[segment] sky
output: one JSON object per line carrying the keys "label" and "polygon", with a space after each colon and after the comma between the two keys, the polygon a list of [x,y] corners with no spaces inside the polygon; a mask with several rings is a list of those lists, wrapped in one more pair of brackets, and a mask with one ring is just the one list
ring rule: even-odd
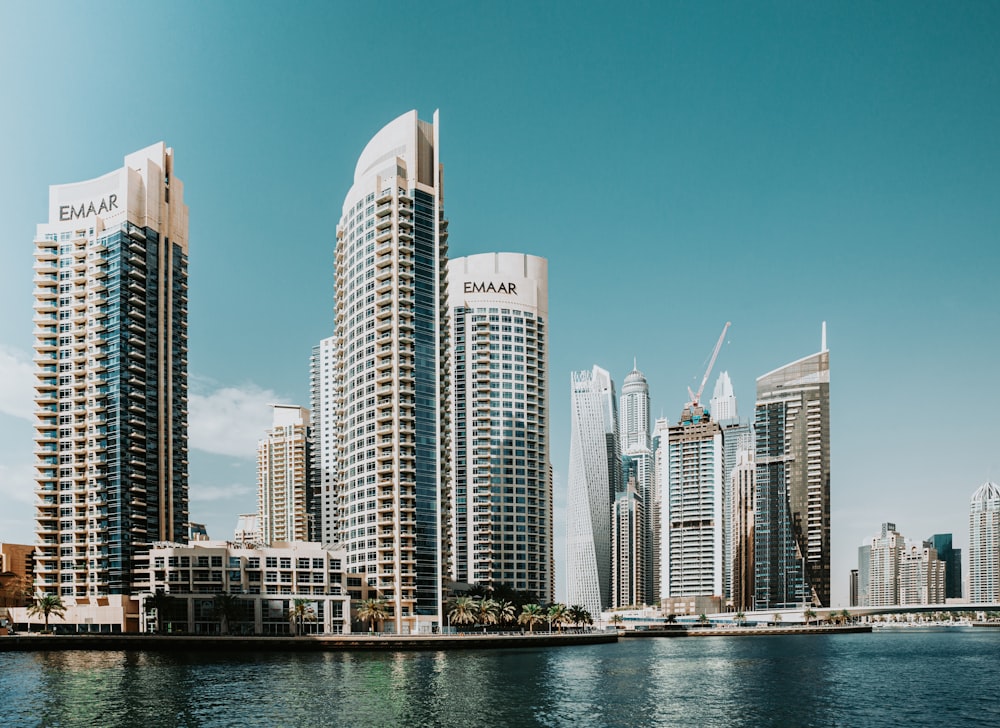
{"label": "sky", "polygon": [[412,108],[427,120],[439,108],[451,256],[501,250],[549,258],[551,456],[555,474],[557,596],[565,593],[565,475],[569,461],[569,372],[601,365],[621,384],[635,358],[650,382],[653,415],[677,420],[690,386],[696,389],[724,322],[732,322],[707,391],[720,370],[732,376],[742,418],[752,416],[756,377],[819,349],[821,322],[827,321],[831,368],[833,602],[844,607],[858,546],[888,520],[914,540],[949,531],[967,549],[969,498],[986,479],[1000,480],[1000,270],[1000,4],[986,2],[698,3],[464,3],[0,2],[0,542],[33,542],[32,266],[35,226],[47,218],[48,186],[94,178],[122,166],[124,155],[161,140],[173,147],[189,210],[190,513],[215,538],[230,538],[238,514],[256,511],[255,447],[270,423],[269,403],[307,404],[310,348],[333,330],[333,257],[336,227],[358,155],[380,127]]}

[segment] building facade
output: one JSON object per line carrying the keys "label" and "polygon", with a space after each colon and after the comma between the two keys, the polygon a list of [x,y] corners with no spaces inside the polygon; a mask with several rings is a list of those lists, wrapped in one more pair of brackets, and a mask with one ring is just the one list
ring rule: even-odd
{"label": "building facade", "polygon": [[532,592],[542,604],[554,599],[552,480],[549,456],[547,260],[534,256],[515,253],[485,253],[448,261],[451,347],[452,438],[451,579],[491,587],[503,584],[518,590]]}
{"label": "building facade", "polygon": [[263,543],[318,540],[316,525],[312,517],[314,497],[311,474],[311,453],[310,410],[296,406],[272,404],[272,426],[258,443],[257,462],[258,516]]}
{"label": "building facade", "polygon": [[946,599],[946,563],[940,558],[930,542],[909,545],[901,555],[899,574],[899,605],[945,604]]}
{"label": "building facade", "polygon": [[612,509],[612,554],[611,575],[612,583],[611,606],[616,609],[647,604],[647,591],[645,581],[646,530],[647,526],[642,496],[638,493],[635,480],[630,478],[624,492],[616,494]]}
{"label": "building facade", "polygon": [[661,530],[661,604],[669,598],[712,597],[721,602],[723,591],[723,458],[721,429],[703,406],[688,404],[683,411],[678,425],[670,427],[668,434],[665,490],[662,497]]}
{"label": "building facade", "polygon": [[642,572],[633,577],[633,582],[641,585],[641,591],[630,604],[652,604],[658,596],[653,590],[653,571],[656,561],[653,554],[653,523],[658,517],[658,500],[653,497],[655,474],[652,444],[649,389],[647,380],[634,364],[633,370],[626,376],[622,388],[619,423],[623,466],[622,483],[626,485],[630,479],[634,480],[636,493],[642,504],[642,530],[641,537],[642,549],[637,558],[631,561],[632,567]]}
{"label": "building facade", "polygon": [[611,505],[616,494],[620,491],[621,461],[615,387],[609,372],[595,365],[591,371],[578,371],[571,374],[571,436],[567,490],[567,602],[572,605],[582,605],[592,614],[598,614],[611,606]]}
{"label": "building facade", "polygon": [[[731,540],[726,553],[730,566],[728,570],[730,587],[729,599],[735,612],[754,610],[754,524],[755,467],[753,445],[749,444],[736,452],[736,462],[729,476],[730,510],[729,532]],[[723,436],[725,448],[725,431]]]}
{"label": "building facade", "polygon": [[310,392],[312,441],[311,446],[312,482],[315,496],[313,502],[317,532],[314,540],[329,544],[338,541],[337,531],[339,520],[338,494],[336,489],[339,448],[338,444],[341,433],[337,404],[337,338],[332,336],[324,339],[313,348],[310,359]]}
{"label": "building facade", "polygon": [[962,550],[953,547],[952,533],[933,534],[928,540],[937,553],[939,558],[946,563],[946,576],[945,595],[947,599],[961,599],[963,595],[962,578]]}
{"label": "building facade", "polygon": [[830,607],[830,439],[829,360],[824,324],[822,351],[784,366],[758,378],[754,426],[756,467],[755,526],[755,606],[761,610],[807,605]]}
{"label": "building facade", "polygon": [[[144,608],[142,632],[183,632],[193,634],[219,634],[224,626],[216,610],[215,595],[226,594],[236,597],[237,612],[225,627],[229,634],[264,635],[294,635],[297,626],[301,633],[341,634],[351,632],[351,605],[369,597],[369,589],[362,575],[344,571],[346,551],[312,542],[277,543],[268,547],[247,547],[219,541],[186,544],[156,544],[149,553],[148,574],[149,593],[163,595],[152,601],[147,597],[145,608],[158,604],[162,614]],[[290,620],[296,601],[305,602],[301,620]]]}
{"label": "building facade", "polygon": [[348,569],[365,574],[394,613],[389,627],[398,632],[428,632],[442,625],[442,576],[448,571],[449,445],[447,290],[447,222],[444,218],[438,116],[431,122],[420,121],[413,110],[390,122],[371,139],[359,158],[337,230],[335,301],[335,416],[341,420],[337,456],[338,537],[347,551]]}
{"label": "building facade", "polygon": [[880,535],[872,538],[867,553],[869,560],[868,606],[876,607],[899,605],[900,570],[902,556],[906,549],[905,538],[897,531],[894,523],[883,523]]}
{"label": "building facade", "polygon": [[970,502],[969,601],[977,604],[1000,603],[1000,488],[994,483],[988,481],[975,491]]}
{"label": "building facade", "polygon": [[186,539],[188,514],[187,387],[187,297],[188,213],[181,181],[174,177],[174,151],[159,143],[124,157],[124,166],[97,179],[49,187],[49,221],[38,225],[35,243],[35,292],[34,321],[36,376],[36,590],[68,599],[130,594],[138,556],[154,541]]}

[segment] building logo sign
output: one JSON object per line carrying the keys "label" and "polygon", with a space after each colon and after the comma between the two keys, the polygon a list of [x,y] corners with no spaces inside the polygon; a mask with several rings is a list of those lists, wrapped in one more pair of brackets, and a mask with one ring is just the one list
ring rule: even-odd
{"label": "building logo sign", "polygon": [[473,293],[499,293],[511,295],[517,295],[516,284],[512,282],[500,282],[499,284],[492,282],[478,282],[466,281],[464,284],[464,293],[468,294]]}
{"label": "building logo sign", "polygon": [[59,221],[70,221],[76,219],[83,219],[93,215],[98,215],[102,213],[107,213],[118,208],[118,194],[109,194],[106,198],[102,198],[98,201],[81,202],[78,206],[74,205],[61,205],[59,208]]}

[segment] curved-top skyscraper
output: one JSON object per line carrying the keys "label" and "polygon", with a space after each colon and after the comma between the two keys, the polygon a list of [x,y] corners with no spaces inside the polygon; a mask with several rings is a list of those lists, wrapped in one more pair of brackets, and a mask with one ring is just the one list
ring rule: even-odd
{"label": "curved-top skyscraper", "polygon": [[442,573],[447,559],[448,498],[447,389],[447,223],[444,218],[437,112],[432,123],[418,120],[416,111],[407,112],[381,129],[365,147],[356,165],[353,184],[346,196],[337,232],[335,303],[335,390],[340,410],[336,478],[338,530],[349,557],[344,569],[364,573],[391,610],[385,628],[399,632],[428,631],[441,624]]}
{"label": "curved-top skyscraper", "polygon": [[995,483],[987,481],[974,492],[970,504],[970,554],[969,561],[970,603],[1000,603],[1000,488]]}

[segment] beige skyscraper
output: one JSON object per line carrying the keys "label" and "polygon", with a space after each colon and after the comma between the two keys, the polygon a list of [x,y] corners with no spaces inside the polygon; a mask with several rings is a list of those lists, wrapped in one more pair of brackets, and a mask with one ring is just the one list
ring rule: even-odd
{"label": "beige skyscraper", "polygon": [[35,241],[34,304],[36,384],[36,590],[62,596],[69,607],[72,599],[131,593],[138,557],[154,541],[186,542],[188,515],[187,392],[187,297],[188,210],[183,198],[183,185],[174,175],[174,152],[161,142],[126,156],[122,167],[96,179],[49,187],[49,221],[38,225]]}
{"label": "beige skyscraper", "polygon": [[264,543],[299,541],[310,541],[312,536],[309,519],[311,498],[309,476],[310,463],[309,410],[293,405],[273,405],[273,426],[258,444],[257,455],[257,473],[259,528]]}

